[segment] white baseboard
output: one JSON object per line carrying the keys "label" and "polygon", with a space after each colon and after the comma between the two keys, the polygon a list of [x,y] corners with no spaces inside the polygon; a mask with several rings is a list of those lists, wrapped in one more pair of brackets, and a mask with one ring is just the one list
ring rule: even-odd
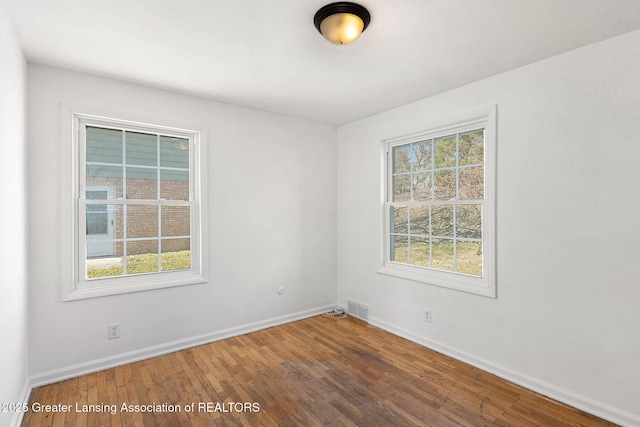
{"label": "white baseboard", "polygon": [[425,338],[370,316],[369,323],[391,333],[478,368],[533,391],[546,396],[593,415],[626,427],[640,427],[640,417],[636,415],[572,392],[538,379],[472,356],[437,342]]}
{"label": "white baseboard", "polygon": [[[31,393],[32,387],[31,381],[27,378],[17,401],[15,402],[21,402],[28,403],[29,399]],[[10,422],[9,426],[14,427],[19,427],[21,424],[24,416],[24,412],[14,412],[13,416]]]}
{"label": "white baseboard", "polygon": [[304,311],[256,322],[192,337],[116,355],[53,370],[31,376],[31,386],[36,387],[53,383],[110,368],[174,352],[181,350],[256,331],[318,315],[333,309],[336,305],[329,305]]}

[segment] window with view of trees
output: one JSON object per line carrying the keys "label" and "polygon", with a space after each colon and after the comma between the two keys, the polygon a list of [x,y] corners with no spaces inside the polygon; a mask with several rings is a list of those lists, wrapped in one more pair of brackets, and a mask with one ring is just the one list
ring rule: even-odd
{"label": "window with view of trees", "polygon": [[482,208],[484,188],[484,129],[477,129],[471,131],[442,136],[412,143],[393,146],[391,150],[391,189],[390,216],[391,220],[390,261],[473,275],[482,277]]}
{"label": "window with view of trees", "polygon": [[[385,226],[383,272],[402,276],[458,289],[489,288],[488,279],[493,280],[493,225],[494,212],[493,201],[493,127],[486,118],[440,131],[386,142],[387,172]],[[486,138],[488,127],[490,138]]]}
{"label": "window with view of trees", "polygon": [[197,132],[92,117],[76,115],[78,173],[77,184],[75,224],[77,232],[75,289],[76,293],[90,295],[97,289],[102,290],[99,294],[111,294],[104,289],[111,287],[120,293],[128,288],[132,291],[199,282],[200,275],[199,196],[197,177]]}

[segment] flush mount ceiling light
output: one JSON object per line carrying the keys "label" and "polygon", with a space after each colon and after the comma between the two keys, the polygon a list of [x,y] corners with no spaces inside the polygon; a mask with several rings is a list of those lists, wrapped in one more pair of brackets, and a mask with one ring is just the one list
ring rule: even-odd
{"label": "flush mount ceiling light", "polygon": [[358,4],[347,2],[336,2],[323,7],[314,15],[314,25],[323,36],[332,43],[341,45],[350,43],[356,40],[359,36],[367,27],[370,21],[370,15],[366,8]]}

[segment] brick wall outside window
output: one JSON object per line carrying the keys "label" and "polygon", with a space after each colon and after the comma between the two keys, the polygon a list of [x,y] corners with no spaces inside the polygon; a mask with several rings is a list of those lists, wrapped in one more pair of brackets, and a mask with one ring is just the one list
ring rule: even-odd
{"label": "brick wall outside window", "polygon": [[[129,204],[128,208],[127,227],[127,238],[150,238],[150,240],[127,242],[127,255],[150,253],[158,253],[158,206]],[[190,217],[189,206],[162,206],[161,229],[162,237],[181,236],[190,235]],[[130,178],[127,181],[128,200],[133,203],[138,199],[157,199],[157,180]],[[183,200],[189,197],[189,183],[185,181],[162,181],[161,188],[161,198],[168,200]],[[92,177],[91,182],[87,183],[88,187],[114,187],[114,197],[118,199],[122,198],[122,179],[111,177]],[[123,239],[124,222],[123,206],[113,204],[114,239]],[[190,249],[190,239],[162,239],[162,252],[170,252]],[[115,242],[114,256],[123,256],[123,242]]]}

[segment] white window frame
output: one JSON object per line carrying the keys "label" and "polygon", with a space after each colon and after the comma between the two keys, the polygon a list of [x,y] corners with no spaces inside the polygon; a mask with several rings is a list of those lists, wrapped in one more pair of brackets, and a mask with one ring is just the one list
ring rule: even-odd
{"label": "white window frame", "polygon": [[[381,213],[380,265],[379,273],[461,291],[493,298],[497,298],[496,281],[496,144],[497,140],[496,129],[496,106],[491,106],[435,120],[421,126],[384,136],[381,140]],[[477,129],[484,128],[484,199],[482,203],[483,276],[475,276],[390,261],[390,215],[391,147]]]}
{"label": "white window frame", "polygon": [[[206,181],[201,161],[206,158],[205,147],[206,133],[204,128],[193,130],[186,128],[152,124],[148,122],[119,119],[98,115],[72,112],[71,108],[63,107],[63,145],[67,144],[64,153],[63,167],[68,166],[63,173],[62,246],[62,301],[69,301],[201,283],[207,282],[206,245],[206,206],[204,185]],[[180,203],[191,207],[190,227],[191,269],[90,279],[86,279],[86,238],[84,230],[86,205],[84,179],[86,175],[85,152],[85,126],[94,126],[185,138],[189,140],[190,148],[189,168],[190,172],[189,200]],[[122,204],[126,202],[122,199],[112,199],[108,204]],[[134,204],[145,204],[145,201],[136,200]],[[165,201],[170,205],[176,205],[175,201]],[[166,202],[161,199],[158,203],[162,205]]]}

